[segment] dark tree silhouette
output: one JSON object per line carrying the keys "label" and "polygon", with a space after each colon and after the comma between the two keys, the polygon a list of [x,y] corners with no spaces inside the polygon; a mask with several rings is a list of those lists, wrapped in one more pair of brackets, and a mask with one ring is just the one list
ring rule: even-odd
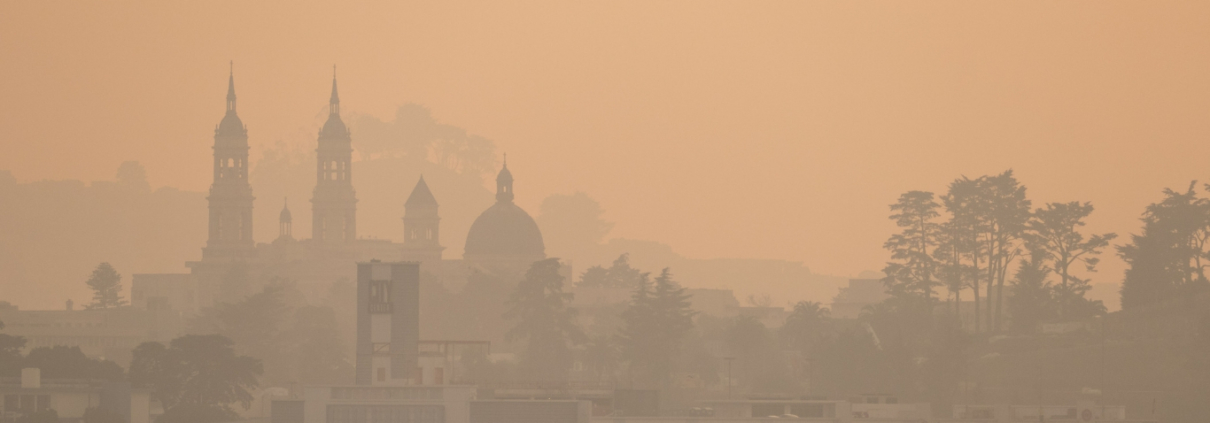
{"label": "dark tree silhouette", "polygon": [[86,307],[90,309],[100,309],[113,308],[128,304],[121,296],[121,276],[109,263],[105,262],[98,265],[94,270],[86,283],[94,292],[92,303]]}
{"label": "dark tree silhouette", "polygon": [[153,389],[153,395],[163,403],[166,411],[159,421],[180,422],[214,422],[230,420],[236,416],[231,406],[238,403],[246,409],[254,398],[249,391],[258,385],[258,377],[262,372],[261,360],[236,354],[231,340],[221,335],[187,335],[171,341],[168,347],[151,341],[135,348],[130,369],[131,385]]}
{"label": "dark tree silhouette", "polygon": [[577,286],[583,287],[606,288],[634,289],[642,275],[641,271],[630,266],[629,261],[629,254],[621,254],[608,269],[601,266],[594,266],[588,269],[581,275],[581,279]]}
{"label": "dark tree silhouette", "polygon": [[817,302],[800,301],[796,304],[780,330],[781,336],[787,348],[809,354],[815,347],[821,343],[828,334],[830,323],[830,310]]}
{"label": "dark tree silhouette", "polygon": [[893,213],[890,217],[902,231],[893,235],[884,243],[884,248],[892,252],[892,262],[887,263],[883,271],[886,275],[884,281],[892,295],[911,295],[932,299],[934,289],[940,282],[935,278],[936,260],[933,255],[938,244],[940,226],[935,220],[941,215],[937,212],[940,206],[934,199],[934,193],[921,191],[911,191],[901,195],[898,201],[890,206]]}
{"label": "dark tree silhouette", "polygon": [[981,195],[984,199],[985,227],[984,241],[986,246],[988,268],[987,283],[987,298],[988,302],[987,319],[990,331],[997,332],[1002,328],[1004,295],[1004,287],[1010,265],[1022,252],[1021,245],[1026,225],[1031,215],[1031,203],[1026,197],[1026,188],[1015,179],[1012,170],[1008,170],[999,175],[981,177],[979,183]]}
{"label": "dark tree silhouette", "polygon": [[954,181],[949,185],[947,194],[942,197],[942,202],[950,216],[949,220],[942,225],[942,245],[936,250],[944,263],[943,269],[949,290],[955,294],[955,317],[960,318],[961,289],[969,288],[973,291],[974,320],[973,324],[975,331],[981,331],[980,280],[986,273],[984,254],[986,246],[981,240],[981,234],[985,233],[986,220],[982,212],[982,200],[979,194],[979,181],[964,177]]}
{"label": "dark tree silhouette", "polygon": [[690,309],[689,295],[685,294],[685,289],[673,280],[669,269],[665,268],[652,284],[647,274],[641,274],[633,291],[631,301],[622,314],[623,325],[620,334],[624,357],[630,364],[631,378],[638,376],[639,381],[657,387],[665,387],[677,365],[674,361],[679,357],[682,340],[693,327],[693,313]]}
{"label": "dark tree silhouette", "polygon": [[1036,330],[1038,324],[1052,319],[1057,316],[1054,289],[1047,280],[1051,270],[1044,264],[1040,253],[1035,250],[1030,259],[1021,261],[1009,289],[1009,296],[1007,300],[1007,305],[1011,319],[1011,328],[1017,333],[1030,333]]}
{"label": "dark tree silhouette", "polygon": [[1096,257],[1117,235],[1112,233],[1099,234],[1088,237],[1079,232],[1079,228],[1085,225],[1085,220],[1093,210],[1091,203],[1070,202],[1068,203],[1050,203],[1036,211],[1028,226],[1029,230],[1026,236],[1029,248],[1037,253],[1035,258],[1041,261],[1040,265],[1047,265],[1060,277],[1059,284],[1054,287],[1055,301],[1059,318],[1082,318],[1103,309],[1103,305],[1091,304],[1085,297],[1086,292],[1091,289],[1088,279],[1079,278],[1071,274],[1071,266],[1078,262],[1083,263],[1086,271],[1093,272],[1100,259]]}
{"label": "dark tree silhouette", "polygon": [[[950,220],[942,226],[938,254],[943,263],[942,272],[952,292],[960,280],[966,280],[965,286],[973,289],[975,312],[974,330],[999,331],[1002,319],[1003,291],[1009,265],[1022,253],[1021,245],[1023,234],[1030,215],[1030,202],[1026,197],[1026,188],[1015,179],[1012,170],[996,175],[971,179],[963,176],[952,183],[942,201],[950,215]],[[981,291],[984,295],[981,303]]]}
{"label": "dark tree silhouette", "polygon": [[1210,253],[1207,249],[1210,238],[1210,200],[1198,196],[1193,181],[1185,192],[1177,192],[1170,189],[1164,189],[1164,199],[1160,202],[1149,205],[1143,215],[1144,226],[1141,234],[1131,236],[1131,244],[1118,247],[1119,255],[1129,264],[1121,290],[1121,299],[1123,310],[1188,295],[1206,290],[1210,286],[1205,275],[1205,267],[1210,264]]}
{"label": "dark tree silhouette", "polygon": [[524,340],[526,345],[519,364],[524,372],[540,382],[564,382],[574,360],[573,347],[583,342],[585,337],[576,323],[576,309],[569,307],[574,295],[564,290],[564,277],[558,273],[561,265],[557,258],[550,258],[533,263],[511,296],[509,302],[511,309],[504,314],[505,319],[516,321],[515,326],[506,333],[506,341]]}
{"label": "dark tree silhouette", "polygon": [[[11,377],[15,377],[19,376],[23,358],[21,353],[27,341],[23,337],[4,334],[0,334],[0,376]],[[4,329],[4,323],[0,320],[0,330]]]}

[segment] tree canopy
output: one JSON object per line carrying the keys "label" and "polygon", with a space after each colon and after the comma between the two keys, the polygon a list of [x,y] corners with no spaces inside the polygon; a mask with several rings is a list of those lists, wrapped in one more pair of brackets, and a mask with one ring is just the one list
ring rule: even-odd
{"label": "tree canopy", "polygon": [[93,290],[94,294],[92,302],[86,307],[90,309],[102,309],[119,307],[127,304],[126,300],[122,298],[121,293],[122,288],[121,283],[121,276],[108,262],[103,262],[96,267],[86,282],[89,288]]}
{"label": "tree canopy", "polygon": [[573,347],[585,341],[585,336],[576,323],[577,311],[569,306],[574,294],[564,291],[564,277],[558,273],[561,265],[557,257],[534,262],[528,270],[524,279],[517,285],[508,302],[511,308],[504,314],[505,319],[517,322],[506,334],[506,341],[524,340],[525,345],[520,364],[525,373],[540,381],[564,381],[574,361]]}
{"label": "tree canopy", "polygon": [[1127,309],[1190,295],[1210,288],[1205,272],[1206,266],[1210,265],[1210,199],[1200,197],[1194,180],[1186,191],[1180,192],[1165,188],[1162,201],[1147,206],[1142,218],[1144,224],[1141,234],[1132,235],[1130,244],[1118,247],[1118,253],[1128,265],[1121,291],[1122,308]]}
{"label": "tree canopy", "polygon": [[153,395],[163,403],[168,421],[177,422],[215,422],[229,420],[235,417],[232,406],[238,404],[245,408],[249,407],[253,399],[250,391],[258,386],[258,378],[262,372],[261,360],[246,356],[237,355],[233,347],[234,342],[222,335],[187,335],[172,340],[168,346],[153,342],[144,343],[135,348],[130,368],[130,382],[137,387],[153,388]]}
{"label": "tree canopy", "polygon": [[675,360],[680,356],[682,340],[694,326],[693,317],[695,313],[690,308],[690,295],[686,294],[686,290],[673,280],[670,269],[665,268],[652,284],[648,274],[640,274],[632,294],[631,301],[622,313],[623,326],[619,335],[624,359],[629,362],[632,377],[638,376],[641,382],[661,387],[668,383],[672,373],[677,368]]}

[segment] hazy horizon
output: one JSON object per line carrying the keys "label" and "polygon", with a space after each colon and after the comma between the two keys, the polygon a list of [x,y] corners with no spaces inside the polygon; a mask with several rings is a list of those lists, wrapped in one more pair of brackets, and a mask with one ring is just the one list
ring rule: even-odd
{"label": "hazy horizon", "polygon": [[[4,143],[0,164],[22,182],[46,179],[111,180],[119,163],[134,159],[145,165],[151,184],[201,192],[209,186],[211,133],[221,117],[229,61],[233,60],[240,115],[248,128],[254,164],[278,140],[301,149],[313,144],[315,122],[327,99],[333,63],[337,65],[345,118],[367,114],[387,121],[401,104],[428,106],[436,120],[493,141],[517,177],[517,203],[534,215],[547,196],[584,191],[601,203],[614,237],[660,241],[688,258],[768,258],[801,261],[816,273],[851,276],[882,268],[889,256],[881,244],[895,229],[887,208],[905,190],[943,191],[952,179],[1014,170],[1036,207],[1051,201],[1092,201],[1088,232],[1118,232],[1117,245],[1139,231],[1142,208],[1160,199],[1163,187],[1182,189],[1192,180],[1208,180],[1210,88],[1210,4],[1188,1],[1157,8],[1134,2],[1058,3],[1051,2],[890,4],[836,3],[595,2],[502,4],[426,3],[375,7],[222,3],[51,6],[39,3],[5,3],[0,50],[9,60],[0,70],[0,110],[10,142]],[[1093,284],[1120,283],[1125,264],[1108,250]],[[257,211],[280,208],[276,194],[254,186]],[[393,181],[403,197],[413,182]],[[363,235],[399,239],[394,232]]]}

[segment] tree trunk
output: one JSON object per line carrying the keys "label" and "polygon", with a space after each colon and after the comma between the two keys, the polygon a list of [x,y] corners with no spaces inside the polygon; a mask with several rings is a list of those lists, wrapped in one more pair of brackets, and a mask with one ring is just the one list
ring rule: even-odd
{"label": "tree trunk", "polygon": [[975,318],[974,323],[974,332],[977,333],[981,331],[981,319],[982,319],[980,303],[980,290],[979,269],[978,265],[979,261],[977,252],[974,256],[974,265],[973,280],[971,285],[973,290],[974,314]]}

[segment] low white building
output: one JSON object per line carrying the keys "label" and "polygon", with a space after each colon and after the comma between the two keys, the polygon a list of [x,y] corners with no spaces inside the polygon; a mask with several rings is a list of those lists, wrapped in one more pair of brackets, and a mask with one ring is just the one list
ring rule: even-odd
{"label": "low white building", "polygon": [[50,379],[42,380],[40,370],[36,368],[23,369],[20,381],[0,381],[0,395],[3,399],[0,409],[0,420],[8,421],[48,410],[54,410],[60,420],[80,420],[88,409],[98,408],[121,415],[131,423],[150,423],[150,399],[149,392],[145,390],[132,390],[127,383],[83,380]]}

